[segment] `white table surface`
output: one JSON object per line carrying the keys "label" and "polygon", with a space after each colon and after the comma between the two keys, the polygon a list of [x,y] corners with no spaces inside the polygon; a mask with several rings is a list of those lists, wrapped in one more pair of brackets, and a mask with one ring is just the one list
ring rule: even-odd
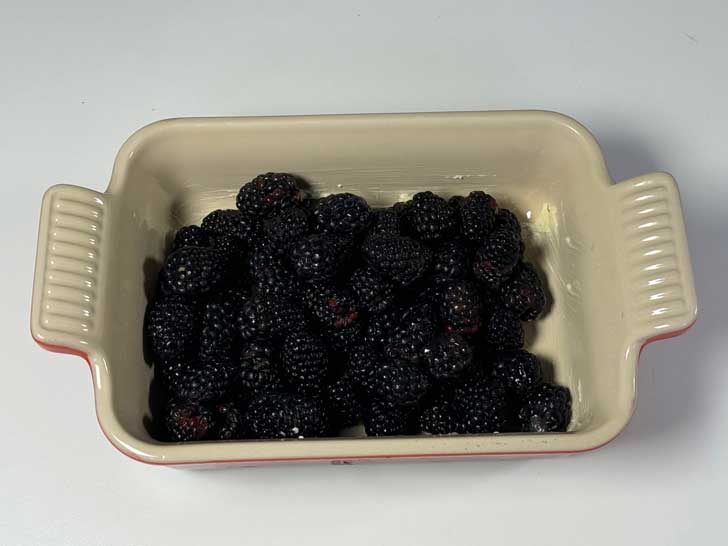
{"label": "white table surface", "polygon": [[[251,544],[525,544],[529,545],[718,544],[724,539],[725,492],[728,487],[727,293],[728,112],[728,10],[723,2],[610,1],[606,2],[459,2],[455,8],[444,2],[258,2],[237,0],[214,7],[193,7],[187,2],[4,2],[0,17],[0,268],[1,274],[0,327],[4,357],[0,387],[0,544],[49,546]],[[621,437],[595,454],[553,459],[343,466],[300,466],[196,472],[151,467],[126,459],[103,438],[94,415],[89,372],[81,359],[42,352],[29,338],[28,319],[39,206],[43,191],[54,182],[69,182],[104,190],[117,148],[131,132],[150,121],[173,116],[423,111],[540,108],[567,112],[591,128],[603,146],[611,173],[618,180],[661,168],[674,174],[681,187],[701,309],[697,325],[686,336],[654,344],[644,351],[639,372],[639,403],[633,420]]]}

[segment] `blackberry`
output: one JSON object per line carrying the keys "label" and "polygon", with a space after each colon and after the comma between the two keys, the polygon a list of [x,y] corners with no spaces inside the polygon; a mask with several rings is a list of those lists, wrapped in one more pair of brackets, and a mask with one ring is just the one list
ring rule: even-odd
{"label": "blackberry", "polygon": [[509,232],[499,229],[492,232],[481,247],[476,252],[472,266],[474,276],[488,287],[496,287],[507,278],[518,262],[520,254],[520,245]]}
{"label": "blackberry", "polygon": [[197,296],[205,294],[216,288],[222,282],[225,272],[225,259],[220,252],[212,248],[190,247],[184,247],[169,255],[160,273],[160,282],[163,291],[168,294],[177,294],[187,296]]}
{"label": "blackberry", "polygon": [[326,415],[322,405],[319,401],[285,393],[265,393],[251,401],[245,419],[245,425],[250,437],[265,439],[319,437],[327,435],[328,431],[328,425]]}
{"label": "blackberry", "polygon": [[517,218],[510,210],[501,208],[502,209],[498,209],[494,224],[493,229],[507,232],[511,234],[517,241],[521,242],[521,227]]}
{"label": "blackberry", "polygon": [[283,299],[289,299],[300,291],[298,281],[286,267],[281,258],[276,255],[268,248],[257,248],[251,255],[249,259],[249,269],[253,287],[257,294]]}
{"label": "blackberry", "polygon": [[249,213],[258,216],[269,216],[295,206],[300,202],[301,197],[296,178],[292,175],[284,173],[268,173],[259,175],[249,182],[242,186],[238,194],[236,202],[237,207],[240,211]]}
{"label": "blackberry", "polygon": [[524,344],[524,331],[520,319],[511,311],[505,308],[497,307],[492,313],[485,327],[485,340],[491,348],[500,351],[518,349],[522,348]]}
{"label": "blackberry", "polygon": [[403,408],[391,406],[383,403],[375,402],[364,413],[364,423],[367,436],[392,436],[403,435],[408,432],[408,422],[409,412]]}
{"label": "blackberry", "polygon": [[482,306],[480,292],[473,282],[466,281],[455,281],[443,287],[439,294],[439,315],[446,331],[450,333],[472,334],[478,332],[481,326],[481,318]]}
{"label": "blackberry", "polygon": [[273,217],[266,220],[264,224],[263,235],[269,243],[272,250],[279,254],[283,254],[289,251],[294,244],[308,233],[308,219],[305,212],[299,208],[290,208]]}
{"label": "blackberry", "polygon": [[181,227],[176,233],[172,245],[171,251],[173,252],[181,248],[190,246],[203,247],[210,245],[207,233],[199,226],[193,225]]}
{"label": "blackberry", "polygon": [[193,363],[186,361],[182,361],[164,365],[161,370],[163,383],[167,388],[168,392],[176,399],[187,401],[205,402],[222,398],[227,392],[229,387],[230,371],[228,362],[215,362]]}
{"label": "blackberry", "polygon": [[295,392],[303,394],[316,394],[320,392],[328,372],[328,358],[324,347],[320,339],[310,334],[303,332],[298,332],[290,335],[285,339],[281,351],[282,368],[281,373],[283,379]]}
{"label": "blackberry", "polygon": [[379,349],[383,349],[387,342],[391,333],[394,329],[401,318],[402,310],[396,305],[387,309],[380,313],[369,315],[364,333],[364,343],[369,346]]}
{"label": "blackberry", "polygon": [[246,243],[254,239],[257,231],[258,223],[257,218],[250,214],[233,209],[218,209],[211,212],[202,220],[201,225],[202,229],[211,236],[216,237],[224,236],[231,237],[243,243]]}
{"label": "blackberry", "polygon": [[425,394],[429,386],[427,378],[418,368],[409,363],[392,361],[379,366],[372,367],[365,381],[365,387],[370,398],[386,404],[400,406],[410,406],[416,404]]}
{"label": "blackberry", "polygon": [[431,307],[427,304],[413,306],[405,311],[401,318],[387,338],[384,348],[385,355],[392,359],[410,361],[415,361],[420,357],[423,351],[434,335]]}
{"label": "blackberry", "polygon": [[212,435],[215,439],[224,440],[238,439],[242,437],[243,420],[243,416],[237,404],[233,402],[218,404],[214,409],[215,419],[216,425],[212,431]]}
{"label": "blackberry", "polygon": [[456,218],[454,209],[444,199],[429,191],[416,193],[412,199],[405,214],[406,221],[410,231],[417,238],[426,242],[433,242],[442,240],[450,236],[456,228]]}
{"label": "blackberry", "polygon": [[571,420],[571,396],[569,391],[566,387],[543,383],[529,391],[518,413],[518,421],[523,432],[565,432]]}
{"label": "blackberry", "polygon": [[233,348],[235,338],[238,309],[232,301],[221,298],[207,303],[204,308],[200,338],[200,358],[204,361],[210,361],[231,360]]}
{"label": "blackberry", "polygon": [[418,427],[421,432],[425,432],[434,435],[442,435],[457,432],[457,428],[453,414],[452,401],[446,396],[439,396],[425,406],[420,412],[418,419]]}
{"label": "blackberry", "polygon": [[326,397],[332,422],[337,428],[343,428],[357,424],[361,418],[361,409],[356,395],[355,384],[353,379],[349,374],[345,374],[327,386]]}
{"label": "blackberry", "polygon": [[379,235],[366,238],[361,250],[365,259],[370,267],[384,276],[390,278],[397,284],[406,285],[411,283],[424,274],[430,265],[431,253],[429,249],[419,242],[407,237],[392,235]]}
{"label": "blackberry", "polygon": [[153,359],[158,362],[166,362],[183,358],[193,350],[195,344],[198,325],[198,313],[194,304],[178,296],[172,296],[155,300],[150,304],[144,329],[146,341],[151,351]]}
{"label": "blackberry", "polygon": [[395,296],[395,288],[393,284],[384,278],[371,268],[362,268],[355,271],[350,278],[350,286],[359,303],[359,306],[365,311],[373,313],[377,313],[381,312],[393,303]]}
{"label": "blackberry", "polygon": [[209,409],[195,402],[183,402],[171,400],[166,405],[164,409],[163,424],[166,440],[174,442],[192,441],[209,439],[216,425],[213,412]]}
{"label": "blackberry", "polygon": [[506,432],[512,429],[513,408],[506,389],[500,382],[481,378],[477,376],[460,385],[453,391],[453,414],[456,421],[457,431],[461,433],[481,433]]}
{"label": "blackberry", "polygon": [[445,242],[433,251],[432,274],[433,279],[437,282],[446,282],[450,280],[458,280],[465,279],[469,271],[468,263],[469,259],[466,247],[461,241],[455,240]]}
{"label": "blackberry", "polygon": [[273,338],[278,338],[300,329],[304,323],[304,318],[302,310],[294,304],[286,301],[280,301],[271,296],[264,294],[258,294],[243,305],[238,318],[238,326],[242,339],[247,340]]}
{"label": "blackberry", "polygon": [[377,209],[373,211],[373,216],[372,225],[369,231],[370,235],[400,235],[400,214],[395,210],[391,208],[385,209]]}
{"label": "blackberry", "polygon": [[545,305],[545,294],[539,277],[534,267],[528,263],[522,262],[516,267],[511,276],[500,288],[500,292],[504,305],[523,320],[534,320],[543,312]]}
{"label": "blackberry", "polygon": [[352,293],[347,290],[342,290],[323,285],[308,285],[303,292],[303,301],[306,308],[313,316],[319,326],[328,331],[344,330],[360,322],[360,314],[355,300]]}
{"label": "blackberry", "polygon": [[329,279],[335,276],[340,262],[339,244],[334,237],[324,234],[314,234],[303,238],[294,244],[291,251],[291,263],[297,276],[304,281],[313,281]]}
{"label": "blackberry", "polygon": [[347,193],[333,194],[321,199],[318,203],[314,213],[317,224],[321,231],[348,238],[355,236],[365,230],[369,225],[371,214],[370,207],[362,197]]}
{"label": "blackberry", "polygon": [[536,356],[524,350],[515,350],[499,353],[494,357],[492,375],[498,379],[508,388],[518,395],[523,395],[542,381],[542,371],[540,363]]}
{"label": "blackberry", "polygon": [[370,346],[364,345],[360,345],[353,348],[349,353],[349,374],[356,385],[366,391],[370,389],[369,380],[373,374],[373,370],[379,366],[382,360],[382,356]]}
{"label": "blackberry", "polygon": [[424,351],[423,357],[423,361],[425,368],[431,376],[438,380],[447,380],[457,377],[470,366],[473,360],[473,350],[463,337],[457,334],[441,335],[434,339]]}
{"label": "blackberry", "polygon": [[246,249],[246,243],[241,239],[228,235],[212,235],[210,238],[210,246],[218,251],[232,268],[239,268],[243,265]]}
{"label": "blackberry", "polygon": [[465,198],[459,202],[459,207],[461,230],[464,237],[472,243],[478,244],[483,242],[493,228],[498,210],[498,205],[495,199],[489,195],[481,191],[473,191]]}
{"label": "blackberry", "polygon": [[236,373],[237,373],[239,383],[243,390],[247,395],[256,396],[264,392],[273,392],[281,389],[281,381],[279,372],[269,356],[255,352],[248,352],[244,350],[240,360],[240,366]]}

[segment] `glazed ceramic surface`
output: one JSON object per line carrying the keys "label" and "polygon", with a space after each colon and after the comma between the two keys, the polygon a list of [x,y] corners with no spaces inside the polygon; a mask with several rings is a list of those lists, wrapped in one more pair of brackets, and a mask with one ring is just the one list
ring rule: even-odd
{"label": "glazed ceramic surface", "polygon": [[[45,348],[83,355],[91,366],[98,419],[106,436],[122,452],[144,462],[162,464],[245,463],[298,460],[348,461],[362,459],[571,453],[598,448],[613,439],[629,421],[635,400],[635,375],[641,347],[648,342],[684,332],[695,321],[697,305],[678,191],[672,176],[655,172],[616,184],[610,179],[597,143],[583,126],[561,114],[533,111],[422,114],[182,119],[157,122],[138,131],[124,144],[117,157],[109,187],[104,194],[69,185],[53,186],[45,195],[42,206],[31,317],[31,334]],[[573,397],[573,418],[568,432],[555,434],[501,434],[435,437],[365,438],[358,430],[344,438],[277,441],[242,441],[169,444],[151,439],[143,423],[149,414],[148,395],[152,371],[143,358],[142,323],[158,270],[175,229],[198,221],[213,208],[232,208],[240,185],[266,171],[293,172],[306,179],[314,196],[346,191],[364,196],[373,206],[386,206],[427,189],[447,197],[482,189],[516,212],[524,227],[528,257],[543,271],[549,302],[544,319],[527,325],[527,348],[543,358],[552,380],[570,387]]]}

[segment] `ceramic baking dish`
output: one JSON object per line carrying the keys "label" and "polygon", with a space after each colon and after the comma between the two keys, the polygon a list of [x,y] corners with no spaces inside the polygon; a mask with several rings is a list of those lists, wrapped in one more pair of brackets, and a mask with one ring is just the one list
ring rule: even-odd
{"label": "ceramic baking dish", "polygon": [[[42,204],[31,318],[32,337],[46,349],[82,355],[91,367],[98,420],[107,438],[122,452],[142,462],[170,465],[288,461],[350,461],[363,459],[459,457],[576,453],[605,445],[623,429],[633,412],[637,363],[641,348],[648,342],[682,333],[696,321],[696,297],[677,187],[671,175],[653,172],[614,185],[606,169],[598,144],[584,127],[562,114],[536,111],[417,114],[185,119],[161,121],[139,130],[120,148],[106,193],[64,184],[48,189]],[[567,433],[380,438],[357,437],[280,441],[243,441],[170,444],[153,440],[144,427],[152,369],[144,363],[141,321],[171,234],[181,225],[197,222],[213,208],[233,207],[238,187],[258,173],[270,171],[294,172],[307,180],[316,194],[346,191],[362,195],[374,205],[388,205],[426,189],[448,196],[483,189],[516,211],[524,225],[530,257],[545,272],[550,303],[547,315],[528,332],[529,348],[544,359],[556,381],[569,386],[573,395],[573,418]]]}

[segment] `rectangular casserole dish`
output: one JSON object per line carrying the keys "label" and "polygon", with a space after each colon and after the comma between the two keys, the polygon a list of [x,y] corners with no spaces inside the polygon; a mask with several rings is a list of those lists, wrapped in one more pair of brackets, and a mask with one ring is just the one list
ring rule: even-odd
{"label": "rectangular casserole dish", "polygon": [[[560,114],[536,111],[505,112],[184,119],[161,121],[139,130],[121,147],[105,194],[66,184],[51,187],[43,198],[31,315],[31,336],[45,348],[84,356],[91,367],[98,420],[110,442],[129,457],[148,463],[170,465],[288,461],[350,461],[362,459],[460,457],[572,453],[590,450],[606,444],[624,428],[633,411],[637,362],[642,345],[682,333],[695,322],[697,305],[678,191],[671,175],[653,172],[615,185],[608,175],[598,144],[584,126]],[[389,205],[426,189],[448,196],[483,189],[517,213],[523,224],[530,257],[544,271],[551,302],[547,314],[528,332],[529,348],[551,366],[555,382],[568,385],[573,395],[573,417],[568,433],[379,438],[343,438],[278,441],[242,441],[175,444],[155,441],[144,428],[152,370],[143,362],[142,318],[171,235],[181,225],[198,222],[212,208],[232,208],[240,184],[266,171],[293,172],[307,179],[317,195],[346,191],[362,195],[374,206]]]}

